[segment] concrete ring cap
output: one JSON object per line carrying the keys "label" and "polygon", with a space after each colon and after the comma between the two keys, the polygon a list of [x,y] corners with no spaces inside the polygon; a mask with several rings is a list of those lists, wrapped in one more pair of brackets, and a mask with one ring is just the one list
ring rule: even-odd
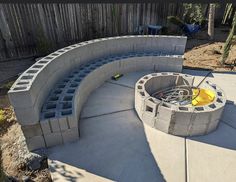
{"label": "concrete ring cap", "polygon": [[142,122],[146,123],[150,126],[167,133],[180,136],[187,136],[202,135],[210,133],[216,129],[220,120],[226,101],[225,95],[223,91],[216,85],[208,81],[204,82],[201,86],[201,88],[205,88],[210,90],[214,92],[215,96],[214,101],[206,105],[202,106],[193,106],[177,105],[165,102],[151,96],[154,92],[158,91],[175,86],[182,85],[191,86],[193,85],[194,77],[193,76],[179,73],[163,72],[161,73],[154,73],[144,76],[137,81],[135,87],[135,108],[138,115]]}

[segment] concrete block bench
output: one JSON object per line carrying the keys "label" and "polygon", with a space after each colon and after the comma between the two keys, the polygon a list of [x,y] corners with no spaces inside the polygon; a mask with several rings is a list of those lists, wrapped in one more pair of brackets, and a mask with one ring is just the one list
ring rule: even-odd
{"label": "concrete block bench", "polygon": [[78,127],[78,123],[80,112],[90,93],[113,75],[117,73],[125,73],[133,71],[145,70],[160,71],[170,71],[181,72],[182,68],[183,57],[186,41],[186,37],[149,36],[125,36],[123,37],[116,37],[99,39],[81,43],[64,48],[53,53],[40,60],[33,65],[20,76],[9,91],[9,97],[15,111],[18,121],[21,125],[29,150],[32,150],[43,147],[47,147],[75,140],[79,136]]}

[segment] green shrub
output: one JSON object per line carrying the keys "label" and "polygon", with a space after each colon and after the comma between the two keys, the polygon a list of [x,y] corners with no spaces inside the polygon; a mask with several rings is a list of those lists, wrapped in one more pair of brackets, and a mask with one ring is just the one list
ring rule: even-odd
{"label": "green shrub", "polygon": [[204,4],[195,4],[189,3],[191,4],[185,3],[183,4],[184,8],[183,19],[185,23],[191,24],[196,23],[202,25],[202,26],[206,24],[207,21],[205,17],[204,18],[203,9]]}
{"label": "green shrub", "polygon": [[1,123],[6,119],[4,113],[4,111],[0,109],[0,123]]}
{"label": "green shrub", "polygon": [[180,26],[184,25],[184,22],[182,20],[175,16],[168,16],[167,19],[168,23],[171,23],[175,25]]}

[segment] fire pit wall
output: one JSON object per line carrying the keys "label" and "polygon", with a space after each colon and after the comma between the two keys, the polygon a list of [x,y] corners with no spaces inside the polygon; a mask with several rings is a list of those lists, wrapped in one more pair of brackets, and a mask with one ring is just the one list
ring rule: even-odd
{"label": "fire pit wall", "polygon": [[142,121],[150,126],[167,133],[180,136],[186,136],[203,135],[213,131],[217,128],[226,101],[224,92],[220,88],[214,84],[208,81],[204,82],[201,88],[207,88],[215,93],[215,98],[213,102],[207,105],[201,106],[180,106],[164,102],[151,96],[155,92],[169,87],[181,85],[193,85],[194,77],[189,75],[177,73],[171,73],[166,72],[162,73],[155,73],[147,75],[143,77],[136,83],[135,92],[135,108],[139,117]]}

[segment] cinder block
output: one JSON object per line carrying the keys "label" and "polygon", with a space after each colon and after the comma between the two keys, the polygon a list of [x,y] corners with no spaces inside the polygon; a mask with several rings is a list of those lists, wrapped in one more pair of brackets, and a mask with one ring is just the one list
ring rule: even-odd
{"label": "cinder block", "polygon": [[159,105],[158,110],[158,118],[169,121],[172,119],[174,113],[173,109],[170,108],[169,105],[165,104],[164,102],[162,105]]}
{"label": "cinder block", "polygon": [[[27,86],[17,87],[13,85],[13,86],[9,92],[8,91],[8,95],[11,105],[13,105],[15,107],[20,108],[29,107],[33,107],[33,102],[34,104],[35,98],[36,96],[31,93],[30,94],[29,88],[30,90],[30,86]],[[16,83],[18,81],[17,79]]]}
{"label": "cinder block", "polygon": [[183,136],[188,136],[189,134],[189,125],[181,124],[180,124],[176,122],[173,127],[173,130],[170,132],[169,133],[174,135]]}
{"label": "cinder block", "polygon": [[174,119],[176,122],[177,123],[183,125],[190,125],[191,122],[193,109],[191,107],[187,107],[179,106],[179,110],[175,110],[174,113],[175,111],[174,115]]}
{"label": "cinder block", "polygon": [[30,138],[36,136],[42,136],[42,130],[40,125],[39,123],[34,125],[21,126],[22,131],[24,135],[26,138]]}
{"label": "cinder block", "polygon": [[[158,72],[162,72],[169,71],[169,70],[166,63],[161,63],[157,65],[157,70]],[[156,67],[155,68],[156,70]]]}
{"label": "cinder block", "polygon": [[40,121],[40,124],[44,135],[47,134],[53,133],[52,132],[52,131],[49,121],[49,119],[44,119]]}
{"label": "cinder block", "polygon": [[206,110],[201,111],[197,111],[195,110],[192,115],[193,116],[191,117],[196,119],[192,119],[191,123],[192,122],[200,124],[208,124],[211,120],[211,112],[207,112]]}
{"label": "cinder block", "polygon": [[135,91],[135,106],[136,110],[138,113],[144,110],[144,102],[147,97],[149,97],[149,95],[144,95],[147,94],[143,91],[144,92]]}
{"label": "cinder block", "polygon": [[68,117],[67,115],[67,120],[70,128],[78,128],[78,123],[79,119],[74,115],[69,115]]}
{"label": "cinder block", "polygon": [[61,131],[64,131],[69,129],[69,124],[68,123],[66,115],[65,117],[59,117],[58,119]]}
{"label": "cinder block", "polygon": [[160,118],[157,117],[155,123],[155,128],[160,130],[161,131],[166,132],[164,133],[168,133],[169,130],[170,120],[164,120]]}
{"label": "cinder block", "polygon": [[175,46],[174,50],[175,54],[183,54],[185,50],[185,45],[175,45]]}
{"label": "cinder block", "polygon": [[[57,109],[58,105],[58,102],[51,101],[53,102],[49,101],[46,101],[42,108],[42,112],[48,112],[49,110],[49,112],[53,110]],[[58,96],[56,95],[56,97],[60,97]]]}
{"label": "cinder block", "polygon": [[137,70],[136,67],[136,57],[130,57],[126,59],[122,59],[118,61],[120,62],[119,64],[119,68],[121,71],[119,72],[125,73],[132,72]]}
{"label": "cinder block", "polygon": [[44,136],[46,144],[47,147],[51,147],[57,145],[59,145],[63,143],[62,136],[61,132],[56,132],[58,133],[45,134]]}
{"label": "cinder block", "polygon": [[156,103],[157,101],[158,100],[152,97],[147,97],[149,98],[145,99],[144,104],[144,112],[147,112],[154,117],[156,116],[157,112],[157,108],[160,103],[161,102],[157,103]]}
{"label": "cinder block", "polygon": [[211,121],[221,120],[220,119],[223,113],[224,107],[219,107],[221,108],[218,108],[211,112]]}
{"label": "cinder block", "polygon": [[31,151],[42,148],[45,148],[45,142],[43,136],[33,136],[35,137],[27,138],[26,139],[26,144],[29,151]]}
{"label": "cinder block", "polygon": [[190,131],[189,132],[190,137],[191,136],[196,135],[202,135],[207,133],[207,131],[208,125],[206,124],[202,124],[194,123],[191,127]]}
{"label": "cinder block", "polygon": [[135,61],[135,71],[139,71],[144,70],[142,71],[148,70],[146,71],[151,70],[153,71],[154,69],[153,61],[151,56],[143,56],[141,57],[137,57],[133,58]]}
{"label": "cinder block", "polygon": [[153,115],[147,112],[143,111],[142,114],[143,112],[142,117],[142,121],[148,125],[152,127],[156,126],[155,125],[155,117],[153,117]]}
{"label": "cinder block", "polygon": [[220,121],[221,120],[214,120],[216,121],[211,121],[209,124],[208,128],[207,133],[209,133],[215,130],[216,130],[217,127]]}
{"label": "cinder block", "polygon": [[63,142],[66,143],[78,140],[79,138],[79,133],[78,128],[71,128],[73,129],[69,129],[62,132],[62,134]]}
{"label": "cinder block", "polygon": [[14,107],[14,110],[17,120],[20,124],[21,125],[25,126],[26,125],[33,125],[38,123],[39,121],[40,112],[39,108],[35,106],[35,107],[22,108]]}
{"label": "cinder block", "polygon": [[49,119],[50,121],[50,125],[53,133],[56,132],[60,132],[61,130],[59,124],[58,118],[51,118]]}
{"label": "cinder block", "polygon": [[[151,43],[147,41],[144,40],[147,38],[142,37],[138,37],[140,38],[136,39],[135,44],[133,44],[134,50],[136,50],[138,52],[145,51],[146,49],[144,45],[147,45],[148,47],[152,47],[150,46],[151,44]],[[150,44],[147,44],[148,43]]]}

